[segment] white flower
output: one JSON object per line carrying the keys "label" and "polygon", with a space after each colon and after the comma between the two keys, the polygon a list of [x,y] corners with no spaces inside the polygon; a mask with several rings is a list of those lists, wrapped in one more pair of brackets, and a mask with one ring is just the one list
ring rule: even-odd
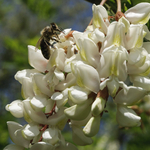
{"label": "white flower", "polygon": [[106,10],[103,6],[99,5],[96,6],[94,3],[92,7],[93,13],[93,24],[94,28],[100,28],[100,30],[106,34],[107,32],[107,26],[105,22],[108,22],[107,18],[108,20],[108,15]]}
{"label": "white flower", "polygon": [[99,28],[97,28],[93,31],[88,33],[88,37],[92,40],[97,44],[99,42],[103,42],[105,38],[105,37],[104,33],[99,30]]}
{"label": "white flower", "polygon": [[53,126],[57,126],[61,131],[63,129],[68,119],[65,114],[64,112],[65,108],[66,107],[61,107],[58,111],[58,112],[48,117],[47,122],[47,124]]}
{"label": "white flower", "polygon": [[139,87],[129,86],[129,87],[124,84],[123,87],[124,88],[120,90],[117,94],[114,100],[115,103],[130,106],[128,105],[132,105],[136,103],[144,97],[147,93],[148,92],[144,89]]}
{"label": "white flower", "polygon": [[98,92],[100,88],[99,85],[100,81],[98,73],[96,69],[89,65],[82,63],[84,62],[78,61],[77,63],[73,63],[71,64],[71,68],[73,73],[76,77],[76,81],[77,83],[80,87],[84,87],[91,91],[96,93]]}
{"label": "white flower", "polygon": [[34,68],[39,71],[44,72],[46,71],[46,65],[47,67],[48,60],[44,58],[41,52],[41,50],[36,50],[38,51],[34,50],[37,49],[33,46],[29,45],[28,48],[28,52],[29,64]]}
{"label": "white flower", "polygon": [[34,74],[33,77],[32,81],[33,87],[32,87],[35,94],[36,95],[43,96],[43,95],[47,96],[51,96],[52,95],[52,91],[51,91],[47,80],[45,79],[47,75],[46,76],[42,74],[38,73],[39,74]]}
{"label": "white flower", "polygon": [[117,76],[119,80],[124,81],[125,81],[127,77],[127,73],[126,60],[128,59],[127,56],[127,51],[124,47],[120,46],[118,47],[114,45],[112,45],[109,47],[104,49],[104,50],[101,55],[99,71],[99,74],[101,78],[106,78],[112,75]]}
{"label": "white flower", "polygon": [[23,147],[28,148],[29,146],[30,141],[25,139],[22,135],[22,132],[23,126],[17,123],[12,121],[8,121],[7,124],[10,137],[13,142],[17,145],[19,145],[14,147],[16,147],[20,146]]}
{"label": "white flower", "polygon": [[6,146],[3,150],[24,150],[24,147],[18,145],[10,144]]}
{"label": "white flower", "polygon": [[99,130],[100,125],[100,121],[101,117],[99,116],[95,117],[91,117],[87,124],[86,125],[83,129],[84,134],[88,137],[91,137],[97,134]]}
{"label": "white flower", "polygon": [[[70,143],[66,142],[61,133],[67,122],[72,129],[72,137],[75,144],[82,146],[92,144],[92,137],[98,133],[101,119],[105,108],[107,108],[107,97],[112,95],[114,102],[117,106],[116,118],[119,126],[124,127],[140,126],[141,122],[141,118],[129,107],[134,104],[135,104],[141,100],[147,101],[147,106],[144,110],[149,109],[150,73],[150,42],[142,42],[150,39],[150,33],[145,24],[146,24],[150,17],[150,3],[141,3],[125,11],[125,17],[121,17],[118,21],[109,22],[107,11],[103,6],[94,4],[92,7],[93,15],[93,24],[87,27],[86,32],[71,31],[71,29],[66,29],[58,35],[60,42],[54,42],[50,49],[50,56],[49,60],[44,58],[40,50],[36,50],[34,46],[28,45],[28,56],[30,65],[35,69],[25,69],[16,73],[15,78],[17,80],[21,83],[23,100],[16,100],[6,106],[6,110],[11,112],[9,113],[18,118],[24,117],[25,121],[29,124],[23,126],[15,122],[7,121],[9,133],[14,145],[11,144],[5,147],[4,150],[22,150],[26,149],[33,150],[77,150],[76,146]],[[133,86],[129,86],[128,82],[132,82]],[[52,44],[52,40],[48,41]],[[139,107],[144,108],[145,106]]]}
{"label": "white flower", "polygon": [[59,142],[59,132],[57,128],[54,127],[50,127],[44,131],[42,135],[43,139],[43,141],[51,144],[54,145]]}
{"label": "white flower", "polygon": [[78,86],[75,86],[71,87],[68,91],[68,96],[71,101],[76,104],[81,104],[85,103],[88,98],[89,91],[86,89]]}
{"label": "white flower", "polygon": [[110,77],[108,78],[102,82],[100,84],[100,89],[102,90],[107,86],[109,93],[113,98],[116,94],[120,86],[120,82],[121,83],[123,82],[119,81],[117,77],[113,75],[112,76],[108,76]]}
{"label": "white flower", "polygon": [[118,124],[122,127],[126,127],[139,126],[141,125],[141,121],[140,123],[141,118],[138,116],[136,114],[133,110],[125,106],[121,105],[117,105],[117,112],[116,117]]}
{"label": "white flower", "polygon": [[76,146],[71,143],[66,142],[65,145],[61,145],[60,143],[60,146],[56,147],[55,150],[78,150]]}
{"label": "white flower", "polygon": [[87,63],[95,68],[97,68],[97,66],[99,62],[100,56],[98,51],[98,47],[91,39],[87,38],[83,37],[85,38],[79,38],[78,40],[79,46],[78,44],[79,52],[79,53],[83,61],[87,62]]}
{"label": "white flower", "polygon": [[92,102],[91,98],[90,100],[89,98],[86,102],[86,103],[78,105],[76,104],[70,107],[65,109],[64,112],[66,116],[70,119],[75,120],[82,120],[86,118],[89,114],[91,109],[91,105],[90,105]]}
{"label": "white flower", "polygon": [[11,103],[6,105],[5,109],[8,111],[10,111],[12,115],[16,117],[16,118],[20,118],[23,117],[23,104],[21,100],[16,100]]}
{"label": "white flower", "polygon": [[129,50],[135,48],[141,48],[143,44],[143,40],[144,34],[145,34],[143,29],[143,25],[137,24],[136,25],[132,24],[131,24],[129,28],[129,30],[126,35],[126,46],[125,46],[127,50]]}
{"label": "white flower", "polygon": [[37,95],[33,97],[30,101],[31,105],[34,109],[39,111],[43,109],[47,104],[48,98],[44,96],[37,96]]}
{"label": "white flower", "polygon": [[134,48],[136,49],[132,49],[132,50],[128,55],[128,62],[127,64],[128,74],[135,75],[148,76],[150,72],[150,57],[147,51],[143,48]]}
{"label": "white flower", "polygon": [[24,129],[22,131],[23,138],[24,137],[26,138],[24,139],[31,140],[40,133],[39,129],[40,129],[38,125],[30,124],[26,124],[28,125],[25,125]]}
{"label": "white flower", "polygon": [[140,87],[148,91],[150,91],[150,78],[149,77],[137,76],[130,76],[130,79],[134,86]]}
{"label": "white flower", "polygon": [[24,116],[25,120],[29,123],[33,123],[34,122],[40,124],[47,124],[47,119],[45,115],[42,111],[34,110],[31,104],[30,99],[27,99],[23,101],[24,107],[25,112],[24,110]]}
{"label": "white flower", "polygon": [[83,132],[82,127],[77,126],[73,125],[71,125],[72,131],[72,138],[74,143],[78,145],[83,146],[92,144],[92,142],[93,142],[91,138],[86,136],[85,135]]}
{"label": "white flower", "polygon": [[38,142],[36,143],[32,146],[30,150],[55,150],[54,146],[52,144],[44,142]]}
{"label": "white flower", "polygon": [[55,49],[55,51],[51,54],[47,67],[48,72],[52,67],[56,66],[58,69],[63,71],[64,70],[65,60],[65,56],[64,49],[60,48],[59,49]]}
{"label": "white flower", "polygon": [[107,35],[104,42],[104,46],[103,49],[112,46],[110,45],[114,45],[118,47],[122,46],[125,47],[125,31],[126,29],[124,23],[120,21],[121,22],[115,22],[117,21],[113,22],[109,25]]}
{"label": "white flower", "polygon": [[136,23],[142,24],[146,24],[148,21],[150,17],[150,3],[140,3],[138,4],[133,7],[132,7],[125,12],[125,17],[133,24],[138,24]]}
{"label": "white flower", "polygon": [[106,99],[105,101],[103,98],[99,97],[98,96],[92,104],[91,109],[92,116],[94,116],[95,117],[100,115],[100,114],[104,109],[106,103]]}

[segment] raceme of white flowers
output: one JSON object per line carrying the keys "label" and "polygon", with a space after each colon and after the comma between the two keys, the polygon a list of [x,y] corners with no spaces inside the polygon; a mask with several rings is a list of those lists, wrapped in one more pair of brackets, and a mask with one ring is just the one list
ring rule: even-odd
{"label": "raceme of white flowers", "polygon": [[[34,46],[28,45],[28,54],[29,62],[33,69],[27,69],[16,72],[15,79],[19,81],[22,86],[21,92],[24,100],[16,100],[6,106],[6,110],[8,111],[17,118],[24,118],[27,123],[23,127],[21,124],[11,121],[7,122],[9,134],[11,139],[14,143],[5,147],[4,150],[24,150],[28,149],[33,150],[77,150],[76,146],[70,143],[66,142],[61,133],[61,132],[67,123],[69,124],[72,130],[72,139],[75,144],[82,146],[92,144],[92,137],[98,133],[101,119],[106,109],[108,96],[112,96],[117,108],[116,115],[116,119],[120,127],[125,127],[140,126],[141,122],[141,117],[137,115],[132,108],[130,107],[146,97],[149,98],[150,84],[150,42],[143,42],[150,40],[150,33],[146,25],[150,17],[150,3],[141,3],[126,11],[123,16],[117,21],[110,22],[106,9],[102,6],[93,4],[92,8],[93,12],[93,25],[88,26],[85,32],[71,31],[71,29],[66,29],[59,36],[61,42],[54,44],[55,48],[51,48],[51,55],[49,60],[44,58],[40,50],[36,51]],[[131,85],[126,84],[128,79],[133,84]]]}

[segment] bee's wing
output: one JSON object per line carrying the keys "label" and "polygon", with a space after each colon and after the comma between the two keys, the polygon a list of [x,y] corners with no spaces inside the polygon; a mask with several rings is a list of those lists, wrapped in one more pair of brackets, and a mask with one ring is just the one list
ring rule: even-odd
{"label": "bee's wing", "polygon": [[43,36],[41,36],[37,43],[35,47],[35,51],[37,51],[43,38]]}

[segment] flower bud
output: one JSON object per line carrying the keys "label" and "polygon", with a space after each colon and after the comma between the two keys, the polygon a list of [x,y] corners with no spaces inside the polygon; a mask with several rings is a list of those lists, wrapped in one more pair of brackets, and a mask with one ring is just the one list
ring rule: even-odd
{"label": "flower bud", "polygon": [[100,115],[100,114],[104,109],[104,105],[105,107],[106,100],[102,99],[104,98],[98,97],[97,97],[95,101],[93,103],[91,107],[91,111],[93,116],[95,117]]}
{"label": "flower bud", "polygon": [[55,145],[58,141],[59,143],[59,140],[58,129],[54,127],[50,128],[49,128],[44,131],[42,135],[43,138],[43,142],[44,141],[53,145]]}
{"label": "flower bud", "polygon": [[22,147],[28,148],[29,144],[30,141],[25,139],[22,135],[22,125],[21,125],[17,123],[12,121],[8,121],[7,124],[10,137],[13,142],[17,145],[24,146]]}
{"label": "flower bud", "polygon": [[63,129],[68,119],[64,113],[64,109],[66,108],[62,107],[58,110],[58,112],[54,114],[53,115],[48,117],[47,122],[48,125],[57,126],[61,131]]}
{"label": "flower bud", "polygon": [[100,125],[100,121],[101,117],[99,116],[95,116],[97,117],[91,117],[87,124],[86,125],[83,129],[84,134],[89,137],[95,136],[98,132],[99,130]]}
{"label": "flower bud", "polygon": [[44,142],[40,142],[36,143],[32,146],[30,150],[54,150],[54,146],[52,144]]}
{"label": "flower bud", "polygon": [[20,118],[23,117],[23,104],[21,100],[16,100],[11,103],[6,105],[5,109],[8,111],[10,111],[12,115],[16,117],[16,118]]}
{"label": "flower bud", "polygon": [[37,125],[27,124],[22,131],[23,136],[28,140],[31,140],[40,133],[39,130],[39,126]]}
{"label": "flower bud", "polygon": [[78,86],[73,86],[75,87],[71,87],[68,92],[68,96],[71,101],[76,104],[81,104],[85,103],[86,100],[87,102],[89,91],[84,88],[82,88]]}
{"label": "flower bud", "polygon": [[[3,150],[24,150],[24,147],[18,145],[10,144],[6,146]],[[36,148],[36,150],[37,150],[37,149]]]}
{"label": "flower bud", "polygon": [[73,120],[82,120],[86,118],[90,112],[91,108],[91,100],[89,100],[91,99],[87,100],[87,102],[81,105],[74,105],[64,110],[65,115],[70,119]]}
{"label": "flower bud", "polygon": [[64,145],[60,143],[60,145],[59,146],[54,149],[56,150],[78,150],[76,146],[71,143],[67,142],[66,141],[65,145]]}
{"label": "flower bud", "polygon": [[106,10],[103,6],[99,5],[96,6],[94,3],[92,7],[93,15],[93,24],[94,28],[101,28],[101,29],[106,35],[107,31],[107,27],[104,21],[104,19],[107,20],[108,19],[108,15]]}
{"label": "flower bud", "polygon": [[25,109],[24,113],[24,117],[27,122],[32,123],[33,122],[41,124],[47,124],[47,119],[45,115],[42,111],[37,111],[33,109],[31,104],[30,103],[30,99],[27,99],[23,101],[24,105],[24,111]]}
{"label": "flower bud", "polygon": [[72,134],[72,138],[74,143],[78,145],[83,146],[92,144],[93,141],[92,140],[90,137],[85,136],[82,130],[82,127],[77,126],[73,126],[72,124],[71,128],[72,126],[72,132],[73,130]]}

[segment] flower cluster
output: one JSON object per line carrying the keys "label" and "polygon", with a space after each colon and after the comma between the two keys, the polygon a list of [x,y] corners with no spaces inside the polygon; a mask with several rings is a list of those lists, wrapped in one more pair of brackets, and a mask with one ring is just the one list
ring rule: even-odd
{"label": "flower cluster", "polygon": [[123,16],[114,21],[110,22],[109,17],[106,10],[103,6],[94,4],[92,7],[93,13],[93,24],[88,26],[85,32],[71,31],[71,29],[66,29],[59,35],[60,43],[56,43],[55,46],[50,48],[51,57],[48,60],[44,58],[40,50],[35,51],[35,47],[28,45],[29,63],[35,69],[27,69],[17,72],[14,78],[22,84],[22,95],[25,100],[16,100],[6,106],[6,110],[8,111],[17,118],[24,118],[27,123],[23,126],[15,122],[11,121],[7,122],[9,133],[11,138],[14,143],[5,147],[4,150],[24,150],[27,148],[31,150],[78,150],[73,144],[66,142],[61,133],[67,122],[69,124],[72,130],[72,138],[74,143],[82,146],[92,144],[92,137],[99,131],[100,121],[106,108],[108,96],[112,96],[117,108],[116,119],[120,127],[125,127],[140,126],[141,118],[130,107],[138,102],[149,94],[150,88],[150,42],[143,42],[150,40],[150,33],[146,25],[150,17],[150,3],[141,3],[126,11]]}

